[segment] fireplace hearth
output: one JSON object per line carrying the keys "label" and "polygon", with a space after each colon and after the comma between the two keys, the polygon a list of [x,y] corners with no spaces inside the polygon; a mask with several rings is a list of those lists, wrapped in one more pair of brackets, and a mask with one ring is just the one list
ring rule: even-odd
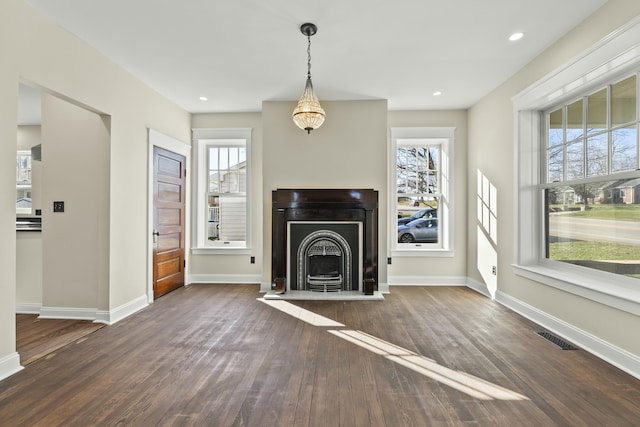
{"label": "fireplace hearth", "polygon": [[378,192],[370,189],[279,189],[272,192],[272,290],[279,294],[289,291],[336,292],[353,291],[372,296],[378,285]]}

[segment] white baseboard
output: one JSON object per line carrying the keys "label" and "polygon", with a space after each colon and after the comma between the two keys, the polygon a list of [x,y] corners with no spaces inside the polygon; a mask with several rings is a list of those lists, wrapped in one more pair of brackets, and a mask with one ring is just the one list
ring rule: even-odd
{"label": "white baseboard", "polygon": [[55,307],[41,307],[39,318],[46,319],[61,319],[84,320],[95,320],[96,318],[97,308],[77,308]]}
{"label": "white baseboard", "polygon": [[121,320],[148,306],[148,299],[145,294],[110,311],[97,311],[94,323],[103,323],[107,325],[112,325]]}
{"label": "white baseboard", "polygon": [[17,303],[16,306],[16,313],[19,314],[40,314],[42,306],[41,304],[37,303]]}
{"label": "white baseboard", "polygon": [[388,276],[388,283],[392,286],[467,286],[467,277],[445,276]]}
{"label": "white baseboard", "polygon": [[262,281],[262,275],[237,275],[229,274],[225,275],[207,274],[191,274],[189,277],[189,284],[200,283],[225,284],[260,284]]}
{"label": "white baseboard", "polygon": [[379,283],[378,286],[378,291],[383,294],[389,294],[390,292],[390,288],[389,283]]}
{"label": "white baseboard", "polygon": [[482,283],[470,278],[467,278],[467,281],[466,286],[475,291],[489,298],[492,298],[488,288],[486,284]]}
{"label": "white baseboard", "polygon": [[1,358],[0,359],[0,381],[18,372],[24,368],[20,365],[20,361],[19,354],[15,352]]}
{"label": "white baseboard", "polygon": [[640,357],[630,353],[566,322],[521,301],[507,294],[498,291],[496,295],[496,301],[546,329],[566,339],[576,345],[605,361],[635,377],[640,379]]}
{"label": "white baseboard", "polygon": [[98,323],[102,323],[107,325],[111,325],[148,306],[147,295],[143,295],[112,310],[107,311],[88,308],[45,307],[38,304],[16,304],[16,313],[25,314],[39,314],[39,318],[46,319],[88,320]]}

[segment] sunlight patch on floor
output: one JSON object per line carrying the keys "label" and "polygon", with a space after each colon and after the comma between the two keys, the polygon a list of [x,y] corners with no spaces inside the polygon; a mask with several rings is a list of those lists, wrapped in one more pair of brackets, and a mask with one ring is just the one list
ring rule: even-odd
{"label": "sunlight patch on floor", "polygon": [[344,327],[345,325],[328,318],[312,312],[283,300],[266,300],[258,297],[258,300],[274,308],[312,325],[322,327]]}
{"label": "sunlight patch on floor", "polygon": [[[524,396],[472,375],[445,367],[434,361],[421,355],[360,331],[343,329],[326,331],[333,335],[354,344],[427,377],[453,388],[470,396],[482,400],[530,400]],[[266,300],[262,298],[257,299],[262,302],[297,319],[318,327],[330,327],[334,328],[345,327],[343,324],[290,303],[282,300]]]}
{"label": "sunlight patch on floor", "polygon": [[485,400],[529,400],[524,396],[471,375],[445,367],[430,359],[360,331],[348,330],[329,330],[328,332],[410,369],[416,372],[478,399]]}

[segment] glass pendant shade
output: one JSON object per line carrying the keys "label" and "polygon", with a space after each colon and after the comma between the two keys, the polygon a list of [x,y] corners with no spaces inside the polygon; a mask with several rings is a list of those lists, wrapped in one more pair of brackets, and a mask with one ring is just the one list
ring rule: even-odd
{"label": "glass pendant shade", "polygon": [[311,130],[319,128],[323,123],[326,116],[325,112],[321,106],[317,97],[314,92],[311,77],[308,75],[303,95],[298,102],[297,106],[294,110],[292,116],[294,123],[301,129],[306,130],[309,134]]}

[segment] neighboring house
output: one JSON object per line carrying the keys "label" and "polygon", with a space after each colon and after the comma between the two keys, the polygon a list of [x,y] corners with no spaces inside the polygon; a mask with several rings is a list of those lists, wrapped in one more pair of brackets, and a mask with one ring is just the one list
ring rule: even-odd
{"label": "neighboring house", "polygon": [[209,203],[209,219],[208,236],[209,240],[241,240],[245,238],[244,232],[246,223],[245,208],[245,200],[232,197],[223,197],[228,193],[246,193],[246,160],[236,165],[232,165],[228,170],[222,173],[216,172],[211,174],[209,180],[210,188],[218,187],[220,193],[211,193]]}
{"label": "neighboring house", "polygon": [[620,180],[611,182],[604,186],[598,189],[594,198],[594,203],[607,204],[640,204],[640,177],[639,179],[627,180]]}
{"label": "neighboring house", "polygon": [[640,178],[638,179],[630,180],[620,184],[615,187],[614,198],[614,203],[629,204],[636,204],[640,203]]}

